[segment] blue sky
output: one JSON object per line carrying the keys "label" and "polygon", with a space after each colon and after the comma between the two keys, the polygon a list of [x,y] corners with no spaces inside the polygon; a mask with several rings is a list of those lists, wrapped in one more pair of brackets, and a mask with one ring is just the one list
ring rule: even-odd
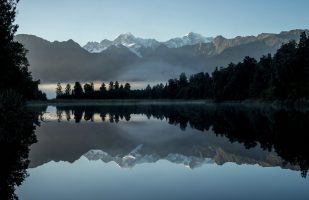
{"label": "blue sky", "polygon": [[304,29],[309,27],[309,0],[280,0],[275,1],[267,0],[21,0],[18,6],[18,14],[16,22],[20,25],[18,33],[24,33],[36,35],[52,41],[57,40],[61,41],[65,40],[72,39],[78,42],[82,45],[89,41],[100,41],[103,39],[113,39],[121,33],[130,32],[139,37],[154,38],[160,41],[164,41],[170,38],[184,35],[191,31],[200,33],[206,36],[213,36],[222,35],[229,38],[241,35],[256,35],[262,32],[270,32],[277,33],[281,31],[299,28]]}

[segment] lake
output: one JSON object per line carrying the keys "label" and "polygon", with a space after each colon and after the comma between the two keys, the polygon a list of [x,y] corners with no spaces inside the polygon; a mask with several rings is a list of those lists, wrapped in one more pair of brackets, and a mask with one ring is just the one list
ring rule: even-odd
{"label": "lake", "polygon": [[6,183],[1,185],[10,197],[17,196],[21,200],[80,200],[85,199],[92,200],[103,199],[128,200],[145,199],[149,200],[168,199],[244,199],[299,199],[309,200],[309,180],[307,176],[309,165],[308,159],[309,141],[309,112],[291,109],[276,109],[271,107],[223,106],[206,105],[201,103],[167,104],[154,103],[150,104],[113,104],[94,106],[71,105],[33,106],[28,109],[27,113],[1,122],[2,130],[19,135],[21,143],[13,143],[2,149],[4,158],[11,162],[3,173]]}

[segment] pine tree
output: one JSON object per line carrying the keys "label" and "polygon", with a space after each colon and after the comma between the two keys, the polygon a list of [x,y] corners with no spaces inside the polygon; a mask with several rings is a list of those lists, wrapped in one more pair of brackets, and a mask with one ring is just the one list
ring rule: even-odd
{"label": "pine tree", "polygon": [[106,87],[105,83],[102,83],[100,88],[100,92],[106,92]]}
{"label": "pine tree", "polygon": [[81,82],[76,82],[74,86],[73,93],[74,97],[77,98],[81,98],[83,95],[83,89],[80,83]]}
{"label": "pine tree", "polygon": [[56,93],[56,97],[59,98],[60,98],[64,95],[63,94],[61,83],[57,83]]}
{"label": "pine tree", "polygon": [[65,88],[65,95],[67,96],[71,95],[71,91],[72,93],[71,89],[71,85],[69,84],[67,84]]}
{"label": "pine tree", "polygon": [[120,88],[119,84],[119,83],[120,82],[116,81],[114,87],[115,90],[119,90],[119,86]]}
{"label": "pine tree", "polygon": [[94,93],[94,87],[93,83],[88,84],[87,82],[84,86],[84,92],[87,98],[91,98],[91,97]]}
{"label": "pine tree", "polygon": [[179,85],[180,87],[184,87],[188,84],[188,80],[186,74],[185,73],[181,73],[179,77]]}
{"label": "pine tree", "polygon": [[14,40],[14,36],[18,28],[18,25],[14,24],[16,13],[16,6],[19,0],[1,0],[0,3],[0,93],[1,93],[7,90],[13,90],[20,94],[27,99],[46,99],[46,97],[43,93],[39,91],[38,87],[39,81],[33,81],[31,74],[28,70],[29,64],[26,55],[27,52],[23,46],[23,45],[15,41]]}
{"label": "pine tree", "polygon": [[126,83],[124,87],[124,88],[126,91],[130,91],[131,87],[129,83]]}
{"label": "pine tree", "polygon": [[112,80],[109,84],[109,91],[115,90],[114,89],[114,82]]}

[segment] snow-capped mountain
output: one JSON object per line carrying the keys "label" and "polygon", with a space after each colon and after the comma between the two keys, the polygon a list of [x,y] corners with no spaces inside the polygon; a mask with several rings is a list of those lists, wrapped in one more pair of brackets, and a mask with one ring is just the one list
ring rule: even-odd
{"label": "snow-capped mountain", "polygon": [[154,39],[144,39],[136,37],[130,33],[125,33],[127,34],[122,34],[117,37],[114,41],[114,45],[120,45],[120,44],[130,48],[133,47],[141,47],[150,48],[154,48],[158,46],[159,46],[159,42]]}
{"label": "snow-capped mountain", "polygon": [[175,38],[171,39],[166,42],[164,42],[165,45],[170,48],[179,48],[188,45],[193,45],[203,43],[209,43],[213,41],[213,38],[209,37],[205,37],[201,35],[196,33],[191,32],[187,34],[187,35],[180,38]]}
{"label": "snow-capped mountain", "polygon": [[115,46],[122,45],[128,48],[134,53],[140,57],[142,57],[140,50],[140,48],[155,48],[162,44],[170,48],[179,48],[188,45],[193,45],[203,43],[209,43],[213,41],[213,38],[207,37],[205,37],[201,35],[196,33],[191,32],[188,34],[180,38],[175,38],[171,39],[166,42],[161,43],[154,39],[145,39],[137,37],[136,37],[130,33],[127,33],[119,35],[114,41],[106,40],[106,39],[100,42],[101,43],[95,42],[88,42],[83,48],[92,53],[99,53],[114,45]]}
{"label": "snow-capped mountain", "polygon": [[91,53],[99,53],[105,50],[110,46],[113,45],[113,42],[109,40],[106,39],[100,42],[101,43],[97,42],[89,42],[84,46],[84,50],[85,49]]}
{"label": "snow-capped mountain", "polygon": [[99,53],[105,50],[111,46],[117,46],[122,45],[128,48],[134,53],[140,57],[142,57],[139,51],[139,49],[143,47],[146,48],[154,48],[159,47],[160,43],[154,39],[145,39],[136,37],[132,34],[130,33],[126,33],[118,36],[114,41],[106,40],[101,41],[100,43],[96,42],[88,42],[83,48],[92,53]]}
{"label": "snow-capped mountain", "polygon": [[257,164],[264,167],[271,166],[282,166],[283,161],[277,155],[272,152],[268,153],[264,160],[256,157],[248,157],[232,153],[226,151],[220,147],[214,146],[208,146],[208,148],[204,150],[204,156],[190,155],[185,155],[181,153],[173,152],[163,155],[156,152],[146,152],[142,150],[144,145],[141,144],[128,153],[121,153],[116,155],[112,155],[102,150],[90,150],[82,156],[91,161],[96,161],[100,160],[105,163],[114,162],[119,166],[123,168],[132,168],[139,164],[150,163],[154,163],[160,160],[165,160],[176,164],[180,164],[191,169],[194,169],[202,166],[205,164],[213,164],[222,165],[226,163],[231,162],[239,164]]}
{"label": "snow-capped mountain", "polygon": [[139,151],[142,147],[144,145],[139,145],[133,150],[128,154],[123,156],[112,156],[105,152],[101,150],[91,150],[85,154],[84,155],[88,160],[97,161],[95,160],[100,160],[106,163],[110,162],[114,162],[118,164],[120,167],[127,168],[131,168],[137,165],[137,164],[150,163],[154,163],[160,160],[165,160],[178,164],[183,164],[183,165],[192,169],[196,168],[203,165],[204,164],[209,163],[213,164],[215,162],[208,158],[203,158],[192,156],[185,156],[181,154],[173,153],[168,154],[167,156],[163,158],[156,154],[150,154],[142,155]]}

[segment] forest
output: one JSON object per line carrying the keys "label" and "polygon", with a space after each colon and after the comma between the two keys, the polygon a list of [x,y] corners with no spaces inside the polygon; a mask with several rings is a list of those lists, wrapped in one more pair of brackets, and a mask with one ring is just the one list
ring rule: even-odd
{"label": "forest", "polygon": [[159,84],[152,87],[149,84],[145,89],[132,90],[129,83],[123,85],[116,81],[112,81],[107,84],[103,83],[99,89],[95,91],[93,83],[87,83],[83,85],[79,82],[76,82],[73,87],[69,84],[63,89],[59,82],[56,90],[57,99],[212,99],[216,101],[240,101],[248,99],[269,100],[297,100],[309,98],[309,39],[304,31],[300,36],[300,42],[292,41],[281,46],[274,55],[265,55],[261,57],[259,61],[250,57],[245,57],[242,62],[236,63],[231,63],[226,67],[217,67],[213,73],[211,74],[201,72],[187,77],[186,73],[181,73],[179,78],[169,80],[164,84]]}

